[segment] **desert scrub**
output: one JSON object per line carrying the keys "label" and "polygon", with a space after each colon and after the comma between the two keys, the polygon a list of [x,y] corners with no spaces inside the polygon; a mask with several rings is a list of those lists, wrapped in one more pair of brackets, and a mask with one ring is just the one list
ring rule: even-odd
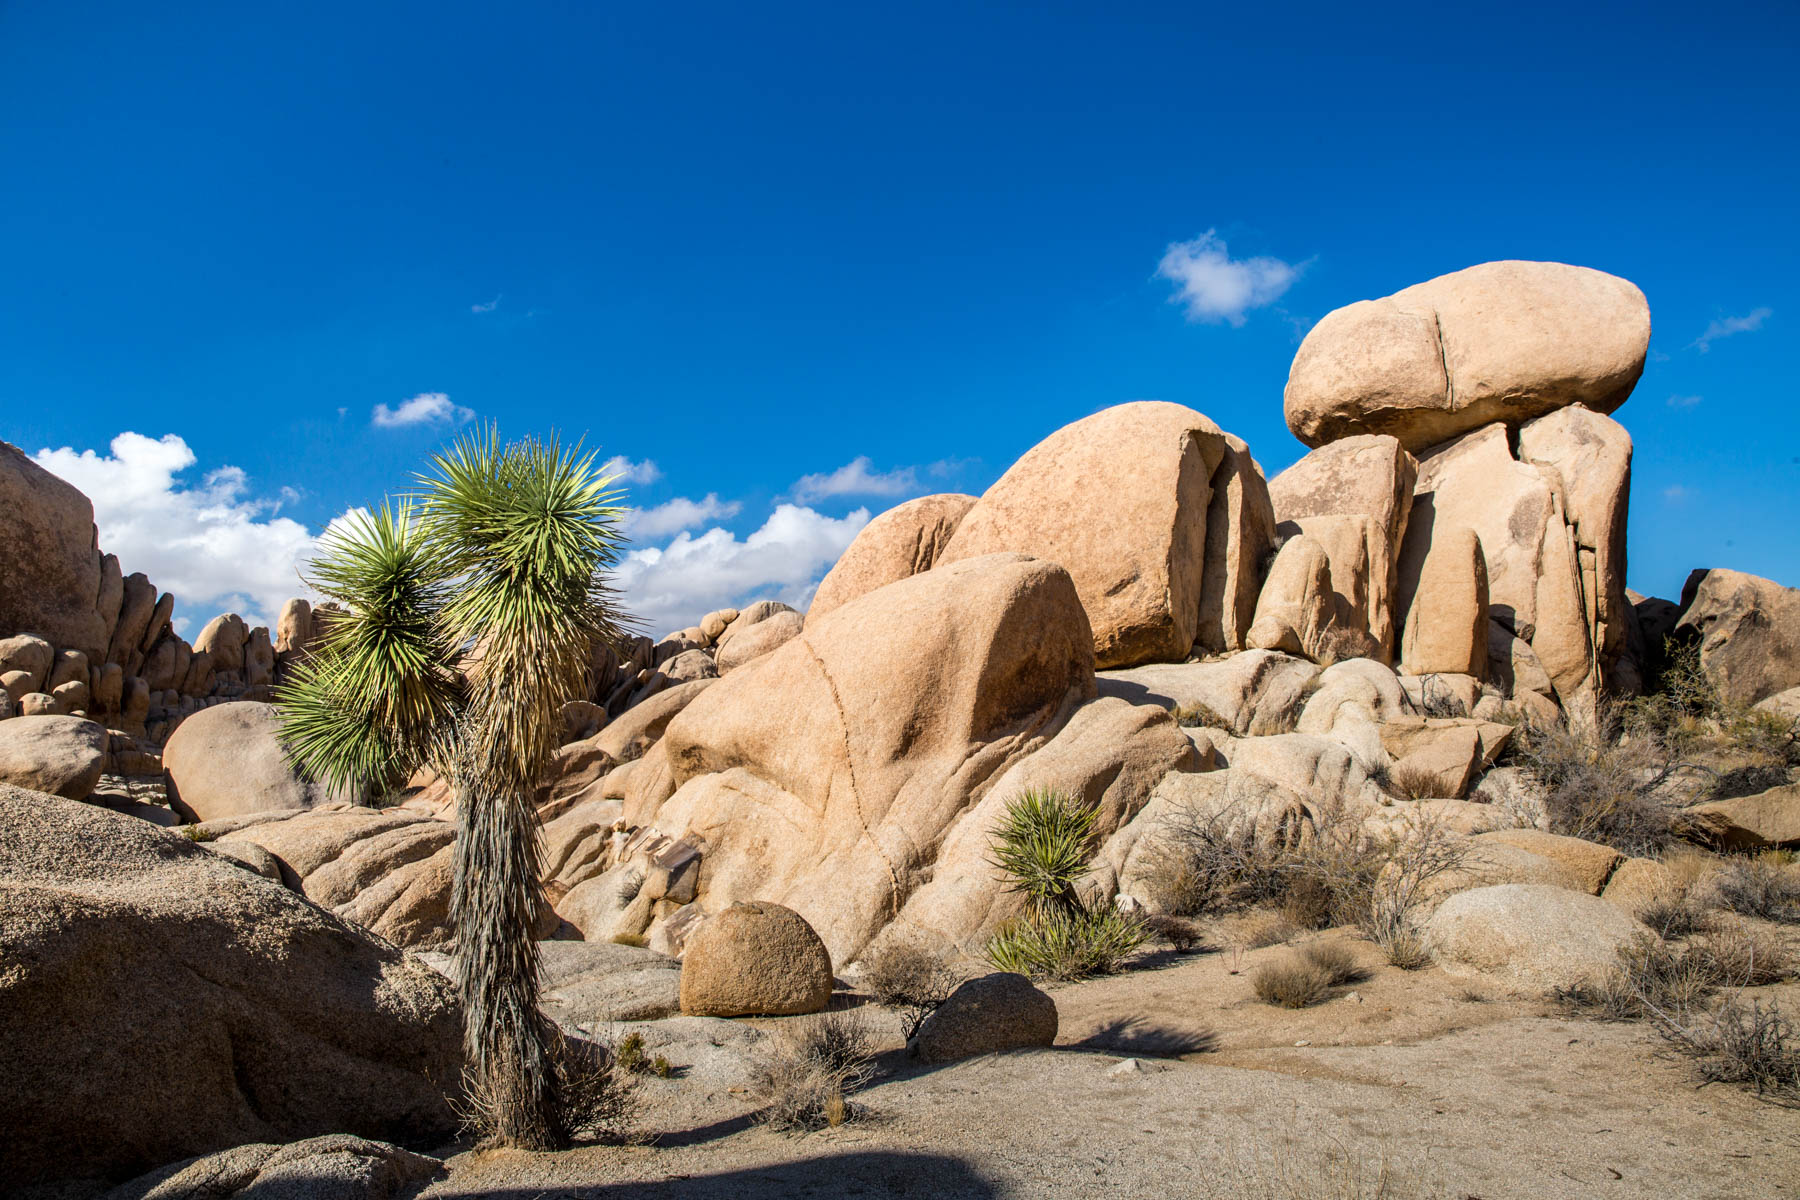
{"label": "desert scrub", "polygon": [[196,825],[180,826],[178,832],[189,840],[196,843],[205,843],[213,841],[219,836],[215,831],[204,829]]}
{"label": "desert scrub", "polygon": [[1672,842],[1674,808],[1667,791],[1671,783],[1695,769],[1682,755],[1689,742],[1644,724],[1622,738],[1619,712],[1602,707],[1591,725],[1565,722],[1552,727],[1523,726],[1514,736],[1513,760],[1542,788],[1544,810],[1551,832],[1604,844],[1636,857],[1654,857]]}
{"label": "desert scrub", "polygon": [[1039,979],[1072,980],[1115,971],[1148,940],[1149,931],[1141,919],[1097,897],[1082,897],[1077,886],[1092,852],[1095,813],[1063,793],[1032,788],[1011,802],[995,834],[993,864],[1009,876],[1008,890],[1025,895],[1025,912],[1001,927],[987,945],[986,958],[1000,970],[1013,971]]}
{"label": "desert scrub", "polygon": [[1391,966],[1414,971],[1428,964],[1430,958],[1416,923],[1416,911],[1427,896],[1430,883],[1465,866],[1469,853],[1467,841],[1451,833],[1440,820],[1428,814],[1408,819],[1399,831],[1388,834],[1379,841],[1375,856],[1380,865],[1369,885],[1358,925],[1363,934],[1382,948]]}
{"label": "desert scrub", "polygon": [[1800,869],[1779,853],[1766,853],[1755,858],[1737,859],[1713,878],[1712,887],[1721,907],[1738,914],[1786,924],[1800,923]]}
{"label": "desert scrub", "polygon": [[1800,1040],[1777,1004],[1752,1000],[1747,1006],[1740,997],[1729,997],[1709,1013],[1671,1013],[1656,1020],[1657,1030],[1671,1046],[1688,1059],[1695,1076],[1704,1082],[1724,1082],[1748,1087],[1760,1096],[1790,1105],[1800,1102]]}
{"label": "desert scrub", "polygon": [[1178,725],[1188,728],[1207,728],[1220,730],[1229,733],[1234,732],[1232,724],[1208,705],[1197,701],[1179,705],[1171,711]]}
{"label": "desert scrub", "polygon": [[639,1032],[633,1031],[621,1040],[613,1051],[617,1067],[628,1074],[645,1074],[664,1079],[672,1078],[675,1073],[674,1067],[664,1055],[651,1056],[645,1049],[643,1035]]}
{"label": "desert scrub", "polygon": [[1746,925],[1718,929],[1678,947],[1646,934],[1621,950],[1615,967],[1593,980],[1557,992],[1557,998],[1569,1009],[1613,1021],[1672,1020],[1697,1012],[1721,988],[1737,989],[1780,982],[1790,971],[1790,958],[1780,940]]}
{"label": "desert scrub", "polygon": [[[621,1069],[617,1056],[601,1044],[563,1033],[547,1020],[543,1039],[545,1063],[551,1073],[556,1107],[552,1115],[569,1137],[617,1141],[628,1136],[637,1105],[628,1071]],[[510,1102],[509,1089],[517,1086],[495,1071],[465,1071],[463,1095],[457,1110],[464,1130],[474,1136],[483,1147],[507,1142],[505,1106]]]}
{"label": "desert scrub", "polygon": [[893,941],[878,947],[863,958],[861,982],[878,1003],[900,1013],[904,1035],[910,1041],[925,1019],[941,1005],[962,981],[963,975],[942,956],[914,943]]}
{"label": "desert scrub", "polygon": [[859,1111],[849,1098],[873,1077],[874,1044],[862,1020],[851,1013],[828,1013],[783,1028],[771,1041],[759,1065],[756,1091],[763,1104],[757,1119],[773,1128],[787,1130],[812,1130],[837,1126],[855,1117]]}
{"label": "desert scrub", "polygon": [[1436,772],[1409,763],[1401,762],[1396,764],[1386,772],[1386,789],[1397,798],[1407,801],[1438,798],[1436,793],[1443,790]]}

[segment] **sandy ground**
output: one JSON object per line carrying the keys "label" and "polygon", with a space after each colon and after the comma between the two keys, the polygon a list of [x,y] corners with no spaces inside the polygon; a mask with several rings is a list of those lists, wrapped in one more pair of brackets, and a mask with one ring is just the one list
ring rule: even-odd
{"label": "sandy ground", "polygon": [[[860,1094],[862,1119],[818,1134],[782,1134],[754,1125],[752,1096],[713,1057],[730,1060],[730,1048],[695,1055],[687,1078],[642,1085],[644,1145],[584,1147],[558,1154],[460,1152],[422,1196],[515,1198],[903,1196],[988,1197],[1358,1197],[1363,1196],[1720,1198],[1800,1196],[1800,1114],[1724,1086],[1698,1087],[1647,1028],[1567,1018],[1541,1001],[1514,1000],[1432,970],[1407,974],[1382,965],[1372,946],[1353,942],[1371,974],[1318,1007],[1291,1012],[1254,1001],[1247,972],[1284,949],[1169,957],[1153,969],[1056,989],[1062,1028],[1057,1047],[925,1069],[902,1056],[893,1016],[871,1008],[870,1019],[893,1031],[877,1082]],[[1800,989],[1788,984],[1783,1008],[1800,1008]],[[1130,1055],[1142,1069],[1117,1068]]]}

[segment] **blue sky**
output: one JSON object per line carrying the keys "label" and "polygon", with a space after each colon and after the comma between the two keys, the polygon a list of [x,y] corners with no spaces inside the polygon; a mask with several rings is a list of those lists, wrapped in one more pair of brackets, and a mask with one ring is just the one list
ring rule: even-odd
{"label": "blue sky", "polygon": [[[230,604],[266,616],[314,534],[344,509],[379,499],[472,414],[513,433],[561,430],[632,462],[639,546],[664,555],[632,577],[651,624],[662,627],[744,594],[800,595],[867,515],[923,490],[978,490],[1056,426],[1121,401],[1154,397],[1193,405],[1247,440],[1271,475],[1304,451],[1283,426],[1280,394],[1300,335],[1330,309],[1491,258],[1556,259],[1614,271],[1644,288],[1653,311],[1652,363],[1619,418],[1636,438],[1629,577],[1634,588],[1673,596],[1691,566],[1730,565],[1800,586],[1800,438],[1789,360],[1796,296],[1797,11],[1792,4],[1426,7],[1128,5],[82,5],[10,0],[0,14],[0,437],[57,462],[98,494],[106,547],[178,594],[190,623]],[[1208,235],[1228,258],[1195,314],[1156,271],[1169,246]]]}

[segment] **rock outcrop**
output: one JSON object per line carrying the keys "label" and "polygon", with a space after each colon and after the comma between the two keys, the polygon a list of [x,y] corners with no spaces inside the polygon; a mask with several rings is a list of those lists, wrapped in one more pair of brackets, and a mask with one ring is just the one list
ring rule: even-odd
{"label": "rock outcrop", "polygon": [[91,501],[74,487],[40,467],[17,447],[0,441],[0,540],[0,563],[4,563],[5,586],[0,588],[0,636],[31,632],[56,646],[78,649],[94,661],[104,661],[110,630],[108,614],[102,614],[102,557],[98,548]]}
{"label": "rock outcrop", "polygon": [[1093,632],[1095,662],[1102,668],[1185,659],[1196,641],[1206,569],[1207,523],[1214,474],[1224,460],[1227,438],[1210,420],[1193,410],[1163,402],[1138,402],[1110,408],[1058,430],[1025,454],[968,511],[941,557],[947,564],[1000,552],[1020,552],[1059,564],[1073,580]]}
{"label": "rock outcrop", "polygon": [[110,740],[105,728],[90,720],[71,716],[42,715],[21,717],[0,723],[0,783],[75,800],[85,800],[94,790],[101,776]]}
{"label": "rock outcrop", "polygon": [[205,821],[274,810],[302,810],[328,803],[348,803],[355,798],[304,777],[290,759],[280,739],[277,709],[266,703],[238,702],[209,707],[184,721],[169,740],[161,756],[171,805],[191,821]]}
{"label": "rock outcrop", "polygon": [[450,982],[402,952],[179,834],[92,806],[0,786],[0,996],[0,1122],[12,1136],[0,1163],[0,1191],[67,1177],[128,1178],[169,1162],[248,1143],[283,1142],[337,1131],[404,1143],[445,1138],[456,1126],[446,1095],[462,1072],[460,1017]]}
{"label": "rock outcrop", "polygon": [[1643,370],[1650,332],[1649,308],[1642,292],[1631,283],[1599,271],[1557,263],[1506,261],[1483,264],[1417,284],[1383,299],[1357,302],[1329,313],[1308,333],[1295,357],[1284,397],[1288,427],[1310,447],[1357,434],[1388,434],[1417,452],[1493,422],[1518,423],[1577,403],[1596,413],[1611,413],[1626,401]]}
{"label": "rock outcrop", "polygon": [[1699,636],[1701,667],[1724,700],[1748,706],[1800,685],[1800,591],[1743,572],[1713,569],[1694,571],[1684,585],[1679,629]]}
{"label": "rock outcrop", "polygon": [[937,563],[968,511],[977,503],[977,497],[958,494],[943,494],[920,497],[901,504],[875,517],[856,537],[820,583],[807,613],[807,620],[817,619],[847,602],[887,584],[928,570]]}

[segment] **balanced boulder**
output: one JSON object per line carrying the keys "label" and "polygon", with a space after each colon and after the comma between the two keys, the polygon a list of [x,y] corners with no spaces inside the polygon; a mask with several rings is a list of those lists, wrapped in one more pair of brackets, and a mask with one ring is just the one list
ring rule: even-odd
{"label": "balanced boulder", "polygon": [[952,563],[1004,551],[1024,553],[1062,566],[1073,580],[1092,629],[1095,660],[1101,668],[1186,659],[1196,640],[1206,573],[1207,525],[1213,476],[1226,455],[1226,437],[1211,420],[1181,405],[1146,401],[1115,406],[1058,430],[1021,457],[967,513],[940,559]]}
{"label": "balanced boulder", "polygon": [[0,983],[0,1123],[12,1136],[0,1163],[0,1192],[70,1176],[124,1179],[176,1160],[248,1143],[290,1141],[335,1131],[406,1143],[446,1137],[457,1125],[447,1097],[461,1074],[461,1023],[452,985],[421,962],[177,833],[107,810],[0,785]]}
{"label": "balanced boulder", "polygon": [[706,920],[687,940],[682,963],[679,992],[681,1012],[691,1016],[794,1015],[821,1011],[828,1004],[833,984],[832,959],[818,935],[797,912],[770,902],[740,902]]}
{"label": "balanced boulder", "polygon": [[1648,349],[1651,316],[1643,293],[1628,281],[1591,269],[1549,262],[1502,261],[1483,264],[1415,285],[1383,299],[1357,302],[1329,313],[1308,333],[1295,357],[1285,393],[1286,422],[1299,439],[1312,447],[1355,434],[1389,433],[1415,452],[1494,421],[1519,422],[1577,403],[1597,413],[1611,413],[1626,401],[1642,372]]}

